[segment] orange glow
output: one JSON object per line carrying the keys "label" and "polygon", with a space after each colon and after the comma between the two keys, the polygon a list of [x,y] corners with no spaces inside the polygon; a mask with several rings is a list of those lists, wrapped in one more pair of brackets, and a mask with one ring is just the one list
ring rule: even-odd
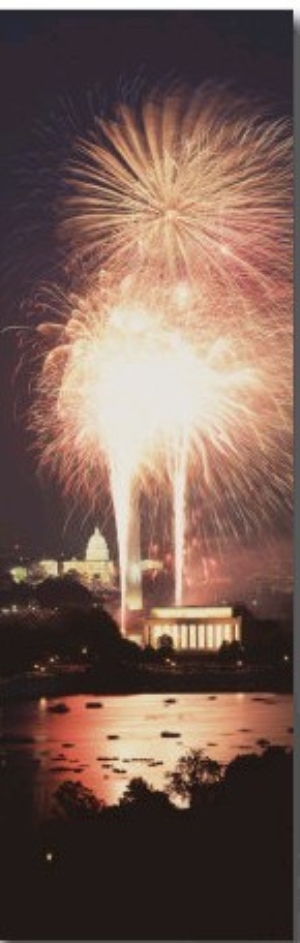
{"label": "orange glow", "polygon": [[112,496],[118,536],[123,628],[125,623],[130,517],[142,492],[151,501],[154,493],[171,493],[174,513],[173,536],[177,604],[183,598],[183,553],[187,520],[198,528],[202,545],[212,533],[222,540],[265,526],[279,508],[291,506],[292,368],[292,284],[291,137],[287,121],[271,121],[266,110],[257,115],[248,104],[228,92],[206,86],[192,94],[178,88],[162,95],[154,91],[137,111],[120,104],[113,121],[96,120],[92,134],[76,141],[66,171],[69,196],[65,203],[62,231],[70,246],[70,263],[89,256],[85,290],[79,295],[56,292],[41,297],[43,319],[38,328],[38,363],[35,404],[30,418],[40,449],[41,464],[56,473],[67,491],[97,503],[100,491],[107,487]]}
{"label": "orange glow", "polygon": [[182,607],[178,606],[179,607],[170,607],[156,608],[151,611],[151,618],[170,618],[174,619],[187,618],[203,619],[212,618],[231,618],[233,613],[231,607],[196,607],[198,606],[192,607],[186,606]]}
{"label": "orange glow", "polygon": [[80,318],[76,307],[58,336],[59,343],[45,357],[40,375],[38,407],[33,417],[42,447],[42,462],[53,467],[70,489],[95,490],[102,471],[108,478],[113,498],[118,534],[124,621],[129,523],[134,492],[150,491],[155,480],[164,488],[171,484],[174,496],[175,530],[176,601],[180,604],[182,593],[182,563],[188,469],[191,465],[206,489],[213,487],[213,466],[227,454],[227,475],[236,461],[243,471],[241,459],[257,442],[257,404],[262,392],[262,377],[257,367],[243,363],[243,344],[223,338],[222,342],[206,329],[195,337],[172,326],[172,296],[165,291],[163,315],[160,310],[161,292],[152,292],[152,308],[140,312],[134,298],[123,307],[105,306],[99,289],[81,303]]}

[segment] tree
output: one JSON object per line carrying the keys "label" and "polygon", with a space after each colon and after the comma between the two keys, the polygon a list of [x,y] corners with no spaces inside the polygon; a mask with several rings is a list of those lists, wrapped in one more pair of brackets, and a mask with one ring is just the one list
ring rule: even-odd
{"label": "tree", "polygon": [[68,576],[61,577],[48,577],[35,588],[35,596],[41,606],[47,608],[52,608],[64,606],[90,606],[92,602],[91,595],[85,586]]}
{"label": "tree", "polygon": [[244,804],[246,795],[255,800],[259,799],[261,806],[264,796],[269,804],[279,786],[282,790],[282,783],[291,780],[292,753],[283,746],[279,745],[268,745],[262,754],[252,753],[236,756],[227,767],[224,779],[225,787],[233,793],[234,791],[240,795]]}
{"label": "tree", "polygon": [[164,634],[158,638],[157,646],[160,653],[165,656],[168,656],[173,653],[174,649],[174,642],[172,636]]}
{"label": "tree", "polygon": [[130,805],[138,803],[143,803],[143,804],[149,800],[149,796],[152,796],[153,792],[153,788],[147,782],[143,777],[133,777],[128,784],[124,793],[120,800],[120,805]]}
{"label": "tree", "polygon": [[219,763],[205,755],[203,750],[191,750],[185,755],[180,758],[175,769],[172,773],[167,774],[168,790],[170,795],[174,794],[179,796],[183,800],[188,800],[191,807],[196,805],[220,782],[222,775],[222,769]]}
{"label": "tree", "polygon": [[218,658],[220,662],[225,663],[231,664],[235,662],[240,659],[243,654],[243,648],[240,642],[236,641],[229,642],[224,640],[218,652]]}
{"label": "tree", "polygon": [[156,790],[142,777],[133,777],[128,784],[124,793],[120,800],[120,806],[124,808],[137,810],[148,813],[163,813],[168,812],[173,808],[167,795],[162,791]]}
{"label": "tree", "polygon": [[90,789],[86,787],[79,781],[74,782],[68,780],[63,782],[54,794],[54,798],[57,804],[59,812],[68,820],[76,821],[97,820],[104,807],[103,801],[98,799]]}

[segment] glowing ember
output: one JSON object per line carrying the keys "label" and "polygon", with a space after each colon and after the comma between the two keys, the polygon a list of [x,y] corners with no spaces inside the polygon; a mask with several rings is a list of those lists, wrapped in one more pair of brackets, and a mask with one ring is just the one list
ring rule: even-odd
{"label": "glowing ember", "polygon": [[95,129],[88,138],[76,141],[67,174],[71,194],[65,208],[64,234],[70,236],[74,256],[92,254],[87,287],[80,297],[54,292],[46,304],[47,318],[38,327],[38,381],[31,423],[37,435],[42,463],[57,473],[67,491],[96,496],[104,481],[111,489],[117,525],[122,596],[122,626],[125,620],[130,515],[138,494],[171,488],[173,496],[176,587],[176,603],[182,601],[183,545],[187,518],[205,534],[239,534],[267,520],[291,496],[291,363],[292,229],[289,199],[291,190],[291,142],[286,123],[251,113],[250,107],[227,92],[204,87],[191,96],[179,89],[162,96],[154,93],[136,114],[122,104],[114,121],[95,120]]}
{"label": "glowing ember", "polygon": [[[95,127],[87,137],[76,139],[66,172],[69,194],[65,202],[63,229],[79,255],[89,255],[93,249],[96,272],[107,257],[119,274],[141,271],[145,280],[180,280],[183,284],[179,290],[184,298],[184,283],[195,281],[206,299],[219,293],[245,297],[250,291],[258,303],[277,300],[279,283],[291,278],[292,232],[291,134],[287,120],[271,119],[267,108],[254,109],[248,101],[226,90],[206,84],[193,92],[177,87],[163,93],[157,90],[134,109],[124,104],[119,105],[112,121],[95,117]],[[274,277],[274,251],[276,255],[276,277]]]}

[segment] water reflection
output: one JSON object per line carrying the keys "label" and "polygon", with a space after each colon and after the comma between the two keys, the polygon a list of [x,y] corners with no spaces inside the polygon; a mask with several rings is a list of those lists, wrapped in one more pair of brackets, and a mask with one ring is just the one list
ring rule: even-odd
{"label": "water reflection", "polygon": [[227,763],[239,752],[249,750],[260,751],[267,742],[285,745],[292,745],[293,704],[291,695],[255,695],[241,693],[235,694],[220,694],[216,697],[198,694],[182,694],[167,700],[161,695],[153,694],[101,697],[102,710],[86,710],[87,696],[74,696],[63,699],[68,710],[64,713],[50,710],[56,703],[43,697],[37,702],[7,704],[2,709],[2,736],[1,753],[15,749],[16,740],[22,741],[22,750],[39,761],[35,772],[37,790],[43,797],[43,804],[64,779],[79,780],[110,804],[116,802],[133,776],[142,776],[156,788],[164,788],[166,772],[173,769],[179,757],[190,748],[201,748],[222,763]]}

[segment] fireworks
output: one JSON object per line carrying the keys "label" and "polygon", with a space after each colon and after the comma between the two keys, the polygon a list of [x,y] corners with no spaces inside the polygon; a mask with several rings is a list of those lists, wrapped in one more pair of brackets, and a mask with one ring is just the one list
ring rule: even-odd
{"label": "fireworks", "polygon": [[[68,490],[95,494],[103,480],[108,480],[113,499],[118,535],[123,605],[124,611],[128,533],[133,495],[142,491],[150,496],[153,485],[172,488],[175,517],[176,597],[180,601],[182,584],[182,557],[188,477],[198,486],[203,518],[208,522],[204,506],[208,495],[213,494],[213,514],[222,529],[234,506],[236,517],[251,521],[253,501],[246,510],[247,498],[264,477],[264,464],[274,462],[264,500],[265,510],[276,500],[274,481],[278,471],[274,443],[278,418],[273,402],[279,385],[269,370],[266,394],[266,363],[263,371],[255,361],[254,337],[220,339],[216,329],[192,331],[190,313],[186,319],[189,329],[184,332],[172,326],[173,297],[164,296],[164,315],[158,309],[135,307],[134,300],[121,304],[114,290],[110,305],[99,289],[71,310],[59,328],[43,324],[42,329],[50,348],[44,357],[32,420],[38,434],[42,462],[57,472]],[[161,301],[161,292],[152,292],[152,304]]]}
{"label": "fireworks", "polygon": [[[117,272],[135,271],[147,281],[154,277],[173,281],[183,277],[196,282],[205,301],[225,291],[232,297],[252,294],[261,305],[263,295],[268,304],[276,299],[281,285],[291,278],[291,227],[292,213],[291,138],[287,121],[270,119],[266,109],[253,110],[247,101],[227,91],[205,85],[193,93],[179,88],[163,93],[156,91],[135,110],[120,104],[112,120],[95,119],[95,128],[88,137],[76,139],[66,173],[68,196],[65,200],[63,230],[80,256],[93,252],[95,270],[108,258]],[[274,278],[274,250],[279,244],[281,251],[276,253],[276,278]]]}
{"label": "fireworks", "polygon": [[[97,122],[91,136],[76,142],[66,173],[69,190],[62,231],[71,241],[74,257],[90,255],[89,283],[81,297],[54,295],[47,316],[39,329],[39,366],[35,404],[30,420],[38,439],[42,463],[57,473],[67,490],[94,495],[105,482],[112,494],[118,535],[124,625],[128,538],[131,510],[138,494],[170,490],[173,496],[176,587],[176,602],[181,602],[184,534],[187,520],[195,521],[201,508],[201,533],[240,533],[271,516],[290,497],[292,481],[290,454],[291,422],[291,196],[290,138],[286,123],[251,114],[250,107],[230,94],[205,87],[190,97],[179,89],[163,96],[154,93],[136,113],[121,105],[114,120]],[[258,494],[264,495],[258,511]]]}

